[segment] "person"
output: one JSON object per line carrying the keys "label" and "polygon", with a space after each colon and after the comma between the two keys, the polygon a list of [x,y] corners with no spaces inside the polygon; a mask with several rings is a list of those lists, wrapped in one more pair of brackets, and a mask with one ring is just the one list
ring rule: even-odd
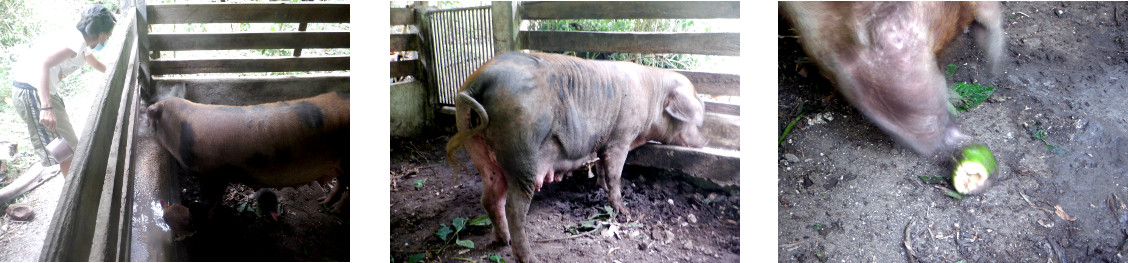
{"label": "person", "polygon": [[116,20],[111,12],[101,5],[92,5],[83,11],[75,29],[68,28],[56,33],[49,34],[34,45],[30,52],[23,55],[20,60],[14,76],[13,105],[17,113],[27,126],[34,150],[41,159],[42,165],[46,167],[59,163],[59,168],[66,178],[71,161],[69,157],[64,160],[53,160],[48,152],[46,147],[51,141],[61,137],[73,151],[79,142],[68,116],[62,98],[57,94],[60,81],[87,63],[100,72],[105,72],[107,66],[94,57],[91,52],[101,50],[111,35]]}

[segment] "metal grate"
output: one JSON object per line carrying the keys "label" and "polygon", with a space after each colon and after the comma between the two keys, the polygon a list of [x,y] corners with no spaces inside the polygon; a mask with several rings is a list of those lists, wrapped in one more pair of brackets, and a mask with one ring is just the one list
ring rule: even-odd
{"label": "metal grate", "polygon": [[435,58],[435,71],[440,105],[453,105],[455,96],[464,80],[472,74],[475,70],[494,56],[493,47],[492,15],[490,6],[475,7],[429,11],[433,53]]}

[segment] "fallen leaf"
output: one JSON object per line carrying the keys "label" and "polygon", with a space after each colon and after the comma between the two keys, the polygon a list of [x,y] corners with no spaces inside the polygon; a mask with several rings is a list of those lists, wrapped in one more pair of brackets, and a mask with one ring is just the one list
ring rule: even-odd
{"label": "fallen leaf", "polygon": [[1060,205],[1054,205],[1055,209],[1056,209],[1055,213],[1059,218],[1070,221],[1075,221],[1077,217],[1073,217],[1067,214]]}

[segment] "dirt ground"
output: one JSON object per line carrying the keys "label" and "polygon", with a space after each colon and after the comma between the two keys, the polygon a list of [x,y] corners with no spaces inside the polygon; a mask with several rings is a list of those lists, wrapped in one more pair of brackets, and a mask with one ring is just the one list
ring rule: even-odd
{"label": "dirt ground", "polygon": [[[227,190],[222,205],[217,207],[210,223],[201,223],[196,226],[194,235],[180,242],[175,261],[349,261],[349,214],[334,215],[323,210],[317,199],[327,193],[328,189],[314,185],[276,190],[283,208],[277,222],[266,215],[257,215],[254,209],[257,205],[253,199],[254,189],[240,185],[230,185]],[[198,203],[198,189],[189,185],[187,192],[182,198],[193,215],[205,215],[207,209]],[[194,216],[193,223],[201,222],[199,216]]]}
{"label": "dirt ground", "polygon": [[[1001,179],[984,194],[956,200],[916,176],[950,176],[952,165],[915,154],[898,145],[856,111],[819,76],[802,77],[795,71],[797,59],[804,56],[794,38],[779,38],[779,132],[799,114],[800,105],[810,110],[779,148],[778,189],[779,262],[898,262],[912,257],[921,262],[1128,262],[1125,240],[1128,234],[1128,179],[1128,107],[1128,44],[1128,2],[1009,2],[1003,4],[1006,49],[1000,75],[990,75],[983,54],[968,34],[957,39],[939,58],[939,65],[957,64],[959,68],[949,82],[973,82],[998,88],[987,102],[957,117],[963,131],[991,148],[1000,164]],[[781,19],[779,35],[794,35]],[[1037,130],[1046,130],[1045,142],[1033,138]]]}
{"label": "dirt ground", "polygon": [[[598,232],[572,238],[573,234],[566,232],[565,227],[579,224],[594,214],[597,208],[609,205],[606,193],[586,173],[573,175],[560,182],[545,185],[534,197],[527,219],[526,231],[531,240],[560,240],[530,243],[538,258],[545,262],[736,262],[739,258],[739,196],[694,187],[680,176],[662,171],[639,167],[627,167],[624,172],[623,194],[626,205],[635,216],[633,221],[616,223],[620,229],[605,236]],[[490,255],[499,255],[507,262],[516,262],[508,246],[491,245],[493,234],[490,226],[468,226],[457,238],[473,241],[474,249],[445,244],[436,234],[443,224],[450,226],[456,217],[472,219],[486,214],[480,202],[482,183],[464,150],[455,155],[468,167],[468,174],[456,171],[447,164],[443,148],[450,134],[417,139],[392,138],[391,143],[391,249],[394,262],[407,262],[412,255],[423,253],[427,255],[425,262],[450,262],[462,259],[488,263]],[[421,189],[416,187],[416,180],[423,180]]]}

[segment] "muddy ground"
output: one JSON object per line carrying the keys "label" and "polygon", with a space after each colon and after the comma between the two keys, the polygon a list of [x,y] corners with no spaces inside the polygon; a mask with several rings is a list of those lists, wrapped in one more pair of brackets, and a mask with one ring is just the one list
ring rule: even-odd
{"label": "muddy ground", "polygon": [[179,249],[173,261],[350,261],[349,216],[346,209],[344,214],[331,214],[322,207],[317,199],[327,194],[329,189],[314,185],[276,190],[282,207],[277,222],[267,214],[260,215],[255,212],[256,203],[253,199],[254,190],[245,186],[234,184],[228,187],[222,205],[216,207],[211,221],[204,221],[202,215],[207,215],[207,208],[199,204],[198,189],[189,186],[182,202],[187,203],[192,214],[195,234],[177,243]]}
{"label": "muddy ground", "polygon": [[[801,77],[795,69],[797,59],[804,56],[794,38],[780,37],[778,126],[781,133],[790,121],[800,115],[800,105],[809,111],[779,148],[778,193],[779,260],[787,262],[901,262],[912,256],[919,262],[1121,262],[1128,260],[1125,244],[1128,209],[1121,204],[1128,201],[1128,102],[1128,44],[1128,2],[1009,2],[1003,4],[1006,49],[1001,75],[989,75],[983,54],[968,34],[956,39],[940,57],[939,65],[957,64],[959,68],[949,82],[973,82],[998,88],[987,102],[957,117],[963,131],[991,148],[1000,163],[1001,179],[983,195],[956,200],[916,176],[949,176],[953,165],[915,154],[896,144],[855,110],[819,76]],[[782,20],[778,31],[781,36],[794,35]],[[1038,129],[1048,132],[1045,142],[1033,138]]]}
{"label": "muddy ground", "polygon": [[[534,197],[527,218],[526,233],[531,240],[560,240],[531,243],[533,250],[542,262],[736,262],[739,258],[739,196],[694,187],[679,175],[664,171],[628,166],[624,172],[623,194],[626,205],[635,216],[632,221],[620,221],[616,223],[621,229],[605,237],[599,231],[577,237],[565,231],[565,226],[576,225],[595,214],[595,209],[609,205],[606,192],[599,188],[595,179],[588,179],[585,172],[568,177],[564,181],[545,185]],[[471,219],[486,215],[480,201],[482,184],[465,151],[459,151],[456,157],[468,167],[468,173],[457,172],[447,164],[443,148],[449,138],[449,134],[412,139],[396,138],[391,139],[391,249],[394,262],[406,262],[412,255],[425,254],[427,262],[454,262],[461,258],[488,263],[490,255],[498,255],[508,262],[515,262],[509,246],[489,245],[494,240],[490,226],[468,226],[457,238],[473,241],[474,249],[445,244],[436,234],[443,224],[450,226],[457,216]],[[417,189],[416,180],[423,180]]]}

